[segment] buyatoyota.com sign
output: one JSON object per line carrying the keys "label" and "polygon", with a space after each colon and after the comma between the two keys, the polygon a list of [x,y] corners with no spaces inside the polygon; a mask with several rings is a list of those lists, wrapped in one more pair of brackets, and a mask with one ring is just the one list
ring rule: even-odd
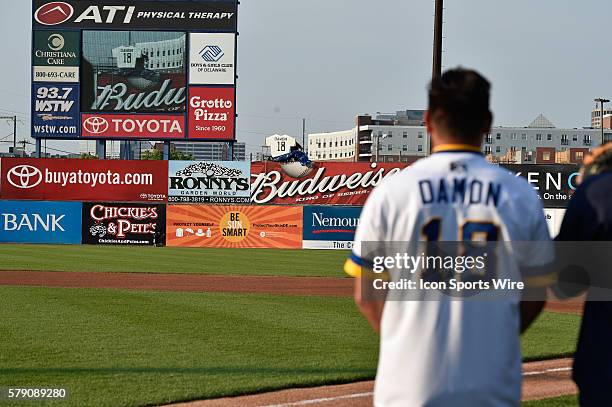
{"label": "buyatoyota.com sign", "polygon": [[0,242],[7,243],[33,243],[68,244],[81,244],[81,210],[82,204],[77,202],[49,202],[27,201],[0,201]]}
{"label": "buyatoyota.com sign", "polygon": [[168,186],[168,202],[203,203],[233,204],[238,203],[250,203],[250,163],[235,161],[169,161]]}
{"label": "buyatoyota.com sign", "polygon": [[165,202],[167,198],[167,163],[162,161],[53,159],[15,158],[1,158],[0,163],[0,199],[35,200],[64,200],[89,201],[106,200],[148,202]]}
{"label": "buyatoyota.com sign", "polygon": [[303,224],[303,249],[329,249],[348,250],[352,249],[356,229],[359,223],[359,219],[362,207],[324,206],[305,206],[303,210],[304,217]]}
{"label": "buyatoyota.com sign", "polygon": [[82,213],[82,240],[83,244],[122,245],[165,245],[165,205],[161,204],[110,203],[84,203]]}

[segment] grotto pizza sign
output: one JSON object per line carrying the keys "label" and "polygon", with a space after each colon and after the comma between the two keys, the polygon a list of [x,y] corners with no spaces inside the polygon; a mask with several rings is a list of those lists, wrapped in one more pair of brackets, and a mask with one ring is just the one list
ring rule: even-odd
{"label": "grotto pizza sign", "polygon": [[385,178],[402,170],[407,165],[396,163],[320,163],[304,178],[293,178],[285,174],[278,163],[266,162],[253,162],[251,169],[251,202],[257,204],[314,204],[363,206],[372,189]]}

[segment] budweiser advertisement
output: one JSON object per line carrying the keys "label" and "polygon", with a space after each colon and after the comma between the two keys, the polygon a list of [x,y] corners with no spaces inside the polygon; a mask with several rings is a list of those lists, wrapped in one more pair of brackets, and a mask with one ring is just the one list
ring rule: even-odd
{"label": "budweiser advertisement", "polygon": [[100,245],[165,245],[165,204],[117,203],[97,203],[84,203],[82,211],[82,243]]}
{"label": "budweiser advertisement", "polygon": [[93,138],[132,138],[163,139],[180,139],[185,137],[185,122],[184,115],[135,115],[113,114],[82,114],[82,136]]}
{"label": "budweiser advertisement", "polygon": [[84,31],[83,39],[82,87],[94,92],[82,95],[82,111],[87,112],[97,111],[129,113],[146,112],[181,112],[185,111],[186,93],[186,34],[181,32]]}
{"label": "budweiser advertisement", "polygon": [[383,179],[402,170],[407,165],[398,163],[315,163],[316,167],[305,177],[297,179],[285,174],[279,163],[266,162],[253,162],[251,170],[251,202],[257,204],[290,204],[339,205],[362,206],[373,188]]}
{"label": "budweiser advertisement", "polygon": [[302,249],[303,214],[302,207],[256,206],[215,206],[193,205],[168,205],[167,210],[167,237],[166,241],[168,246],[232,248],[269,248]]}
{"label": "budweiser advertisement", "polygon": [[42,159],[20,158],[2,158],[0,162],[0,199],[99,201],[110,201],[163,202],[167,200],[168,184],[167,180],[168,168],[167,162],[161,161],[86,160],[76,159]]}

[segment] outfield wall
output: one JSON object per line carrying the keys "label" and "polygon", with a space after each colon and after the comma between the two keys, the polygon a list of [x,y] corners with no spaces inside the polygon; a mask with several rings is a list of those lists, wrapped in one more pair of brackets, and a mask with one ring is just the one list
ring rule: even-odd
{"label": "outfield wall", "polygon": [[[179,247],[211,247],[309,249],[331,249],[350,250],[362,207],[372,189],[385,177],[396,173],[406,166],[399,164],[341,163],[318,164],[306,177],[297,179],[286,176],[278,163],[260,162],[251,163],[237,162],[155,161],[2,158],[0,162],[0,242],[115,245],[165,245]],[[566,205],[575,187],[576,166],[506,165],[507,169],[525,177],[538,190],[546,208],[545,213],[551,234],[556,235],[561,225]]]}

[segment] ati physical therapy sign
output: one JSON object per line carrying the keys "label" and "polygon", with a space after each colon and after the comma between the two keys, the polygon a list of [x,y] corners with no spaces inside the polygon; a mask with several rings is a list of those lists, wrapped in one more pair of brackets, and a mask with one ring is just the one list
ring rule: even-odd
{"label": "ati physical therapy sign", "polygon": [[237,14],[238,0],[196,1],[166,1],[162,0],[136,1],[121,0],[106,2],[86,0],[33,0],[32,80],[32,133],[34,138],[55,139],[76,139],[80,138],[103,139],[233,141],[235,136]]}

